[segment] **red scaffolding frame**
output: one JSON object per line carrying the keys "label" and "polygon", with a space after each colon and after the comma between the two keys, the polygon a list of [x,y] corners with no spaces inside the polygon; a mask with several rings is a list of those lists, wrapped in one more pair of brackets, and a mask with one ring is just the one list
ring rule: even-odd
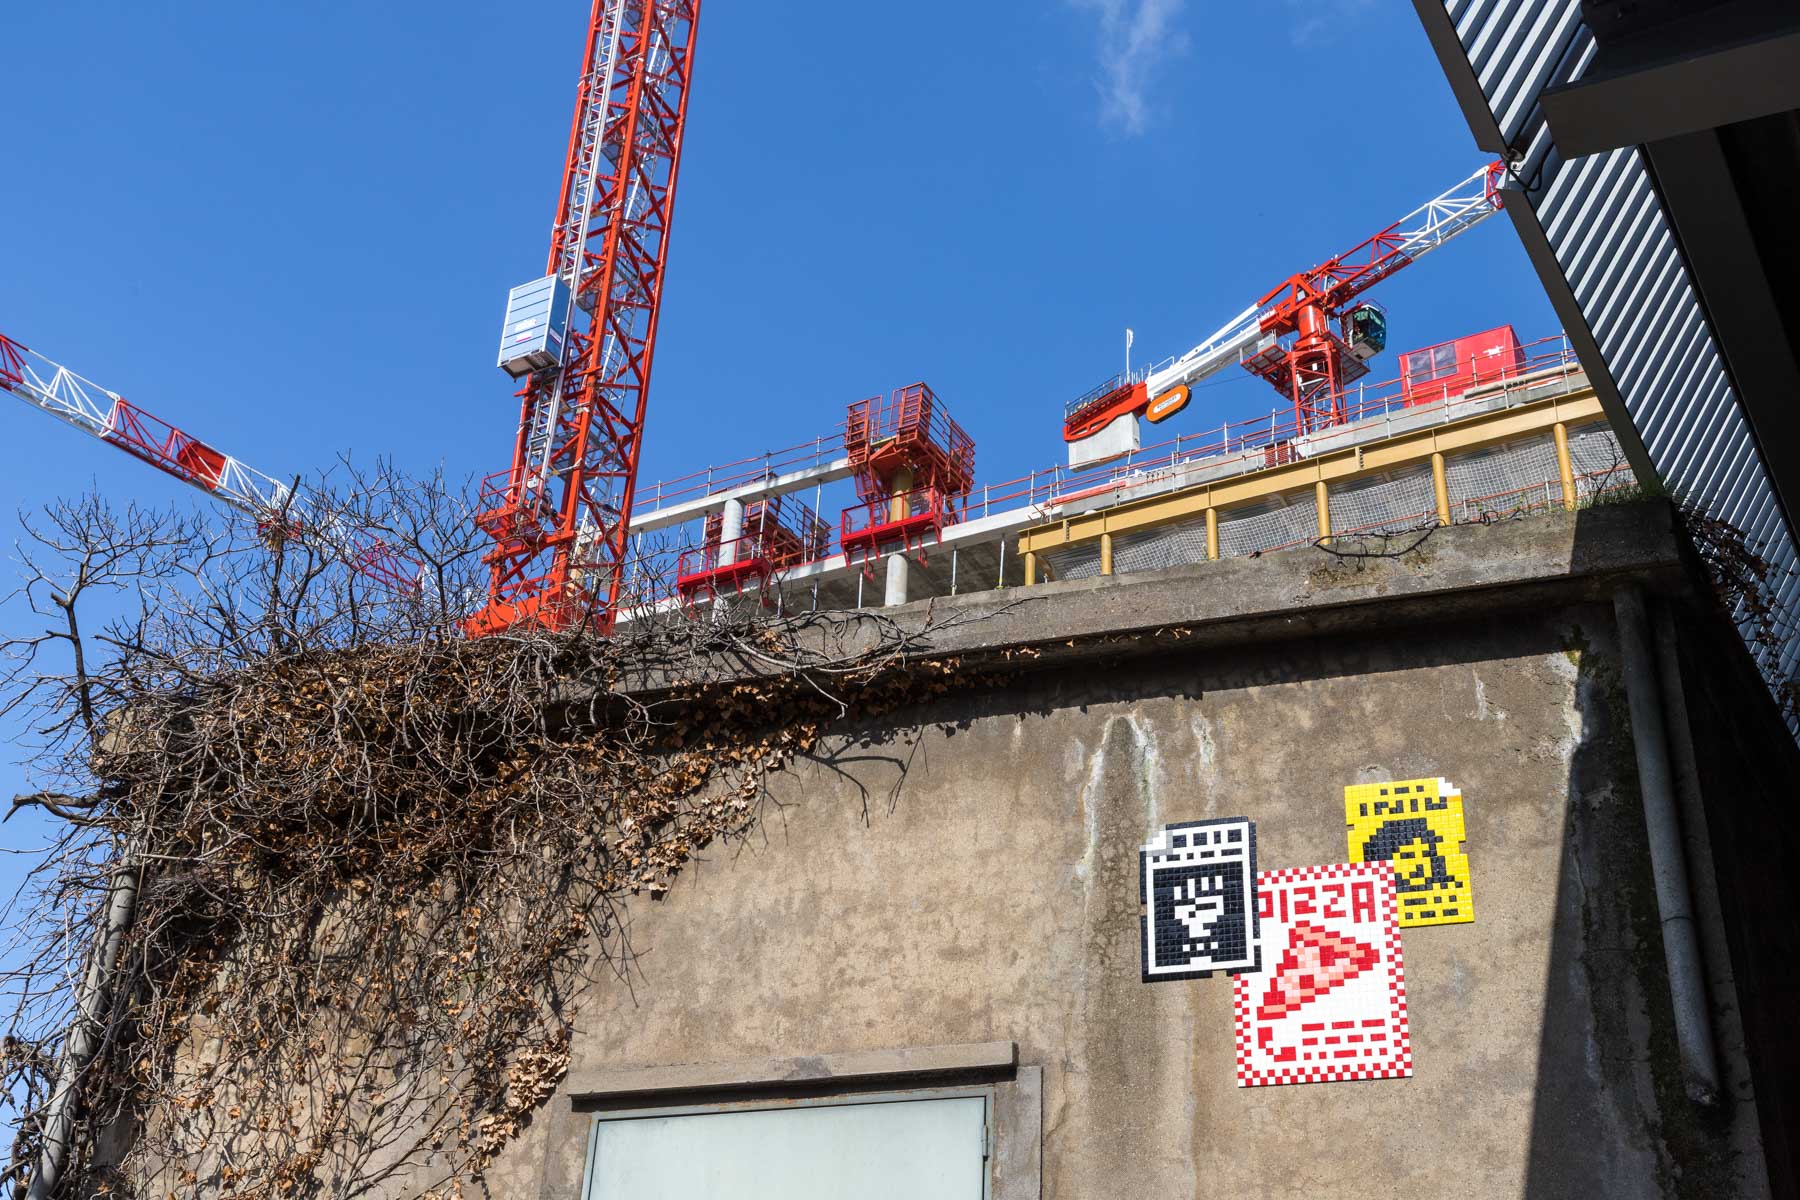
{"label": "red scaffolding frame", "polygon": [[886,546],[898,545],[906,552],[923,553],[927,536],[941,537],[943,530],[961,519],[964,501],[974,484],[975,444],[926,384],[919,382],[894,390],[884,402],[879,396],[848,406],[844,442],[853,470],[860,503],[842,511],[839,540],[847,562],[874,559]]}
{"label": "red scaffolding frame", "polygon": [[746,591],[752,584],[760,594],[788,568],[824,558],[830,549],[831,528],[810,509],[790,496],[776,495],[744,504],[740,534],[728,540],[723,537],[725,525],[723,512],[708,513],[703,526],[703,544],[683,551],[677,561],[676,590],[684,606],[690,607],[703,600]]}

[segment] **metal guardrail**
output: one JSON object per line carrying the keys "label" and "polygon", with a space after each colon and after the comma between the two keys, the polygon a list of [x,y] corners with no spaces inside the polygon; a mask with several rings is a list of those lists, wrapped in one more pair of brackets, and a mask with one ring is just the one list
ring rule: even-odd
{"label": "metal guardrail", "polygon": [[633,516],[646,516],[677,504],[799,471],[826,466],[845,455],[843,430],[839,429],[831,434],[785,448],[707,468],[685,475],[638,486],[633,507]]}
{"label": "metal guardrail", "polygon": [[1210,430],[1175,437],[1094,466],[1077,469],[1058,464],[1008,481],[978,486],[970,495],[964,520],[1028,504],[1042,508],[1115,488],[1140,486],[1205,460],[1227,461],[1233,454],[1242,456],[1247,471],[1264,465],[1268,451],[1307,437],[1330,437],[1335,432],[1376,419],[1441,404],[1445,421],[1457,419],[1459,407],[1486,406],[1497,393],[1540,386],[1581,373],[1580,365],[1565,336],[1559,336],[1525,344],[1519,360],[1469,384],[1466,391],[1446,404],[1440,397],[1422,396],[1417,384],[1407,394],[1400,376],[1340,393],[1347,421],[1325,430],[1301,430],[1290,412],[1284,415],[1279,409],[1247,421],[1225,423]]}
{"label": "metal guardrail", "polygon": [[[1222,466],[1238,455],[1246,472],[1268,465],[1270,454],[1290,455],[1295,442],[1326,437],[1378,420],[1436,407],[1443,422],[1456,420],[1467,411],[1492,407],[1495,395],[1540,398],[1544,387],[1562,380],[1567,390],[1575,390],[1582,369],[1566,337],[1560,335],[1524,344],[1518,357],[1500,365],[1491,375],[1478,373],[1458,397],[1424,395],[1418,383],[1408,389],[1400,376],[1340,392],[1346,422],[1325,430],[1300,428],[1290,411],[1272,410],[1270,414],[1168,439],[1095,466],[1075,469],[1059,464],[1004,481],[975,486],[963,500],[958,520],[966,522],[1022,508],[1035,509],[1034,520],[1056,505],[1116,488],[1145,486],[1201,463]],[[829,464],[847,453],[843,429],[829,436],[641,487],[634,511],[643,514],[780,475]],[[826,545],[818,557],[827,559],[835,548]]]}

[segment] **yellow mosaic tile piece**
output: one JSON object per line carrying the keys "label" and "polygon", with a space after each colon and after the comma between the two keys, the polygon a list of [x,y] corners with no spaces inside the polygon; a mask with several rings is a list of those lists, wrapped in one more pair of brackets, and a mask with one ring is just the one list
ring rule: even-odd
{"label": "yellow mosaic tile piece", "polygon": [[1461,790],[1444,778],[1429,778],[1346,786],[1345,811],[1350,862],[1391,861],[1395,871],[1400,927],[1470,923],[1474,919],[1469,861],[1465,853],[1466,831]]}

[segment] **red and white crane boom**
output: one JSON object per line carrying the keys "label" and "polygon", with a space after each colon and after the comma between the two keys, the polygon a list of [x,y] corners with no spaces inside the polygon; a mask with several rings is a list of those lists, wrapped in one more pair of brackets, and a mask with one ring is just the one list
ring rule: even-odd
{"label": "red and white crane boom", "polygon": [[1198,345],[1183,354],[1112,379],[1067,406],[1063,431],[1073,465],[1096,461],[1119,451],[1109,430],[1122,419],[1133,422],[1126,432],[1134,435],[1139,415],[1156,423],[1184,408],[1192,385],[1235,363],[1268,380],[1293,402],[1298,430],[1317,428],[1341,419],[1336,400],[1343,385],[1368,371],[1362,363],[1385,345],[1385,322],[1372,306],[1349,313],[1350,302],[1374,285],[1486,219],[1501,208],[1497,184],[1503,165],[1493,162],[1348,251],[1306,271],[1288,277]]}
{"label": "red and white crane boom", "polygon": [[111,391],[0,333],[0,389],[80,430],[139,458],[227,504],[253,514],[277,511],[288,501],[289,486],[204,443],[133,404]]}
{"label": "red and white crane boom", "polygon": [[400,593],[420,588],[420,567],[370,531],[354,529],[337,517],[313,518],[284,483],[219,450],[96,383],[0,333],[0,392],[10,394],[87,434],[122,450],[261,522],[285,521],[299,536],[319,539],[356,571]]}
{"label": "red and white crane boom", "polygon": [[470,634],[494,633],[519,624],[557,630],[587,620],[601,634],[610,630],[618,606],[628,551],[629,513],[634,497],[701,0],[594,0],[546,273],[510,295],[499,364],[516,378],[525,376],[512,466],[484,483],[478,521],[496,543],[485,557],[491,572],[488,605],[467,622]]}

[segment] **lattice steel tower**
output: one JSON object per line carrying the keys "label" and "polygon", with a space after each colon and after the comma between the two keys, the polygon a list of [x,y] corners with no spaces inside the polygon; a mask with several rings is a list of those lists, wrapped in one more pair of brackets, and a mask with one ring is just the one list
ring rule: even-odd
{"label": "lattice steel tower", "polygon": [[491,569],[488,604],[467,623],[471,634],[490,634],[519,624],[558,629],[589,620],[601,634],[610,631],[621,598],[628,539],[688,99],[700,0],[594,0],[545,277],[515,289],[509,299],[499,365],[525,382],[512,466],[484,481],[478,523],[496,542],[484,559]]}

